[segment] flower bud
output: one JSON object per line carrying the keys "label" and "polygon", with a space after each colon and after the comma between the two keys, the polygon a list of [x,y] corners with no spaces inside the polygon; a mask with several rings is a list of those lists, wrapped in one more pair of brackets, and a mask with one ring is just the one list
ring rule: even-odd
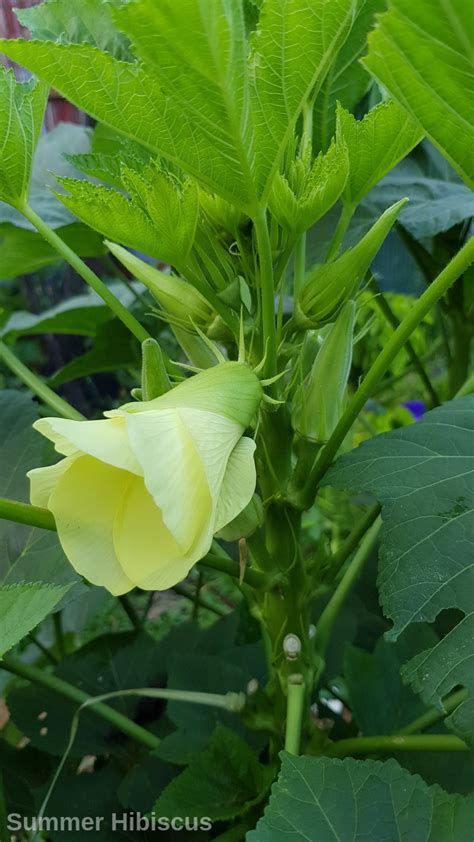
{"label": "flower bud", "polygon": [[297,389],[293,405],[292,424],[295,431],[301,437],[317,443],[325,443],[334,430],[342,414],[346,389],[351,367],[353,338],[356,309],[355,302],[351,300],[345,303],[340,312],[335,323],[328,327],[308,377]]}
{"label": "flower bud", "polygon": [[114,256],[140,281],[149,289],[155,299],[162,307],[166,314],[177,320],[183,325],[190,325],[190,320],[200,327],[207,327],[211,322],[215,314],[211,306],[206,300],[202,294],[186,281],[176,275],[167,275],[142,260],[123,247],[106,240],[105,243]]}
{"label": "flower bud", "polygon": [[302,329],[321,326],[334,320],[343,303],[354,295],[370,267],[373,260],[394,224],[400,211],[409,199],[404,198],[387,209],[359,242],[332,262],[315,266],[308,274],[295,310],[295,323]]}

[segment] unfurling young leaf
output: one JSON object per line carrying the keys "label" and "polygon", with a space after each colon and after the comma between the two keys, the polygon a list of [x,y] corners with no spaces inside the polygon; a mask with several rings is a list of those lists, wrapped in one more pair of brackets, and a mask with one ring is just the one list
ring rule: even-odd
{"label": "unfurling young leaf", "polygon": [[13,71],[0,67],[0,199],[18,208],[27,200],[34,152],[41,130],[47,100],[48,86],[43,82],[30,81],[21,83],[16,81]]}

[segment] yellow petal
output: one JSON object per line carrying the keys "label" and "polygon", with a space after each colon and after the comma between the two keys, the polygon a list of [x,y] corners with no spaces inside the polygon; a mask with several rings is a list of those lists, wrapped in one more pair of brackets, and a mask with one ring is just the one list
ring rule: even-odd
{"label": "yellow petal", "polygon": [[133,589],[133,582],[126,576],[117,559],[113,541],[113,526],[116,512],[129,485],[134,479],[133,475],[87,456],[78,457],[57,483],[49,499],[49,507],[55,518],[60,541],[66,555],[77,572],[94,584],[105,587],[116,596]]}
{"label": "yellow petal", "polygon": [[56,450],[65,455],[70,455],[79,452],[87,454],[115,467],[140,475],[142,471],[128,444],[125,422],[123,416],[92,421],[76,421],[52,417],[38,420],[34,425],[35,429],[54,442]]}
{"label": "yellow petal", "polygon": [[[114,531],[114,543],[117,556],[124,571],[140,588],[151,590],[164,590],[174,585],[186,576],[196,559],[184,555],[177,542],[165,525],[160,511],[146,488],[141,478],[135,477],[130,484],[115,518]],[[210,535],[209,547],[212,539]]]}
{"label": "yellow petal", "polygon": [[213,503],[206,474],[200,453],[179,412],[173,408],[160,411],[152,411],[126,416],[129,443],[143,470],[145,485],[162,513],[163,522],[185,554],[193,547],[198,537],[210,528],[213,515]]}
{"label": "yellow petal", "polygon": [[48,508],[50,496],[59,480],[77,458],[76,456],[70,456],[53,465],[30,470],[27,475],[30,481],[30,501],[33,505]]}
{"label": "yellow petal", "polygon": [[216,516],[215,531],[217,531],[233,520],[250,502],[256,487],[256,472],[254,459],[255,441],[247,437],[242,437],[230,455],[221,487]]}

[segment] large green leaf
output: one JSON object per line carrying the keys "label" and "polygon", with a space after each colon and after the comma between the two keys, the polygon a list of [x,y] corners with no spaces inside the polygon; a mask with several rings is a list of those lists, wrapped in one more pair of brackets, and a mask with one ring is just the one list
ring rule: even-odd
{"label": "large green leaf", "polygon": [[[474,396],[470,395],[450,402],[428,413],[423,421],[376,437],[365,442],[352,452],[339,458],[326,477],[326,483],[339,488],[371,491],[382,504],[383,527],[381,537],[379,588],[384,612],[395,623],[388,637],[395,640],[411,623],[433,622],[441,611],[450,608],[458,609],[464,615],[459,623],[432,648],[416,655],[404,668],[404,677],[426,702],[442,708],[442,698],[459,685],[468,687],[471,699],[474,695],[474,673],[472,669],[474,630],[474,616],[472,612],[472,596],[474,592],[473,541],[474,531],[473,442],[474,422]],[[463,734],[470,726],[463,716]],[[464,710],[473,713],[472,705]]]}
{"label": "large green leaf", "polygon": [[48,90],[46,84],[30,81],[21,83],[16,81],[13,71],[0,67],[0,199],[14,205],[23,202],[27,197],[34,151],[41,131]]}
{"label": "large green leaf", "polygon": [[310,0],[267,0],[254,39],[249,65],[245,23],[240,3],[229,0],[211,0],[207,3],[139,0],[114,10],[117,25],[129,35],[141,62],[123,62],[89,44],[64,44],[51,41],[2,41],[2,49],[13,59],[23,63],[91,115],[182,167],[216,192],[246,207],[255,204],[255,196],[265,190],[303,105],[312,92],[320,87],[338,50],[348,33],[355,9],[355,0]]}
{"label": "large green leaf", "polygon": [[369,53],[363,62],[420,126],[470,186],[474,186],[474,76],[472,58],[472,5],[464,0],[445,0],[439,3],[428,0],[391,0],[388,12],[380,17],[377,29],[369,36]]}
{"label": "large green leaf", "polygon": [[349,174],[344,193],[345,202],[356,205],[370,189],[406,155],[421,139],[423,133],[401,107],[392,100],[374,107],[362,120],[358,121],[347,111],[339,105],[337,115],[338,133],[347,145],[349,157]]}
{"label": "large green leaf", "polygon": [[[12,279],[20,275],[31,273],[62,260],[57,252],[38,234],[25,228],[21,228],[9,223],[2,223],[0,227],[0,281]],[[58,235],[80,256],[93,257],[99,257],[105,254],[107,250],[104,245],[101,237],[94,231],[81,223],[72,223],[62,227],[57,230]]]}
{"label": "large green leaf", "polygon": [[360,0],[356,9],[356,15],[350,34],[333,61],[329,72],[316,99],[313,120],[313,141],[315,151],[326,151],[336,129],[336,106],[338,101],[346,110],[352,111],[358,104],[371,83],[370,78],[358,59],[366,52],[368,34],[373,25],[376,13],[380,12],[386,8],[387,0]]}
{"label": "large green leaf", "polygon": [[0,615],[1,619],[0,632],[0,658],[13,646],[21,640],[26,634],[37,626],[56,606],[69,589],[70,585],[49,585],[36,582],[34,583],[22,583],[0,587]]}
{"label": "large green leaf", "polygon": [[296,757],[283,752],[282,768],[278,781],[273,787],[270,802],[256,829],[247,834],[246,842],[357,842],[445,842],[471,842],[474,823],[474,795],[467,798],[455,795],[449,795],[437,786],[428,787],[420,777],[403,770],[394,759],[386,762],[330,759],[326,757]]}
{"label": "large green leaf", "polygon": [[264,789],[269,782],[268,771],[259,762],[254,751],[237,734],[219,724],[213,733],[207,750],[193,757],[188,767],[167,786],[154,806],[155,815],[170,817],[188,814],[199,817],[208,817],[213,821],[220,821],[232,819],[247,812],[255,801],[262,797]]}
{"label": "large green leaf", "polygon": [[51,387],[55,388],[64,383],[100,372],[116,372],[120,369],[128,369],[134,367],[139,371],[141,359],[140,347],[136,339],[124,324],[117,319],[113,319],[99,326],[94,341],[93,347],[85,353],[76,357],[57,371],[48,381]]}

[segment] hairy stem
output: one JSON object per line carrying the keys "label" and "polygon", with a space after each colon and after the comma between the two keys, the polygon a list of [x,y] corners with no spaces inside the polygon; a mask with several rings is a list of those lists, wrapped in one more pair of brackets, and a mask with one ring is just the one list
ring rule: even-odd
{"label": "hairy stem", "polygon": [[323,659],[331,636],[334,624],[341,609],[362,568],[371,552],[377,540],[382,521],[379,515],[372,525],[367,531],[358,549],[321,615],[317,624],[316,643],[317,652]]}
{"label": "hairy stem", "polygon": [[474,260],[474,238],[471,238],[425,291],[402,321],[376,359],[343,414],[333,433],[314,464],[299,502],[302,507],[308,507],[313,501],[319,484],[334,458],[345,437],[392,362],[413,332],[431,309]]}
{"label": "hairy stem", "polygon": [[263,342],[263,349],[265,356],[265,367],[264,372],[266,377],[273,377],[277,372],[277,354],[275,308],[274,281],[272,251],[265,209],[261,209],[254,219],[255,230],[258,252],[260,273],[259,271],[261,293]]}
{"label": "hairy stem", "polygon": [[102,299],[116,316],[120,319],[137,339],[142,342],[150,336],[148,332],[119,300],[115,296],[106,285],[87,265],[27,203],[20,208],[22,213],[31,223],[43,237],[74,269]]}
{"label": "hairy stem", "polygon": [[303,676],[300,674],[292,674],[288,680],[287,710],[285,740],[285,750],[295,755],[299,755],[300,749],[301,735],[306,696],[306,690]]}
{"label": "hairy stem", "polygon": [[340,757],[388,753],[403,751],[462,752],[469,751],[468,745],[458,737],[443,735],[412,735],[408,736],[395,735],[389,736],[359,737],[341,740],[332,745],[327,754],[332,757]]}
{"label": "hairy stem", "polygon": [[0,340],[0,358],[11,371],[35,394],[59,416],[73,420],[84,420],[84,416],[51,389],[44,382],[39,376],[32,372],[21,362],[10,348]]}

